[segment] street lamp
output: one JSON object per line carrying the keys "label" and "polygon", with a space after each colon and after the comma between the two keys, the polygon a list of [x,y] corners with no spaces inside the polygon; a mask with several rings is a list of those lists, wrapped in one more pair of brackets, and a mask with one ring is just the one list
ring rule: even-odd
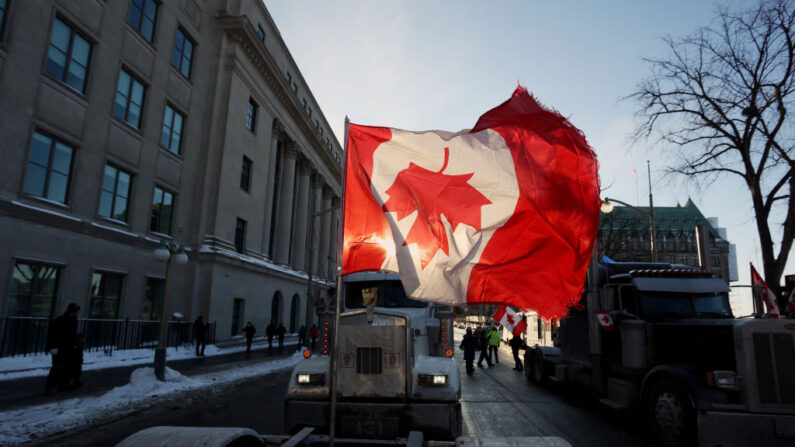
{"label": "street lamp", "polygon": [[160,244],[154,251],[155,258],[159,261],[167,261],[166,268],[165,287],[162,308],[160,314],[160,323],[158,345],[155,351],[154,365],[156,378],[161,381],[165,381],[165,369],[167,338],[167,315],[171,284],[171,270],[174,263],[181,265],[185,265],[188,261],[188,257],[185,251],[185,247],[173,241],[169,241],[161,240]]}

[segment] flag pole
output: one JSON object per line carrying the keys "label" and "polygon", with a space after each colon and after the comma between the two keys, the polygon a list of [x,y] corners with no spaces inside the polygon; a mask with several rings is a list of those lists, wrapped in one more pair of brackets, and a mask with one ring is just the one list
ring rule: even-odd
{"label": "flag pole", "polygon": [[342,180],[342,192],[340,202],[340,216],[338,226],[338,234],[336,260],[336,275],[337,284],[335,310],[334,332],[331,361],[330,408],[329,435],[329,446],[334,446],[334,441],[336,433],[336,413],[337,393],[338,379],[337,381],[339,329],[341,308],[341,304],[344,298],[344,291],[342,277],[343,266],[342,257],[344,246],[344,231],[346,184],[348,141],[349,126],[350,120],[346,115],[345,121]]}

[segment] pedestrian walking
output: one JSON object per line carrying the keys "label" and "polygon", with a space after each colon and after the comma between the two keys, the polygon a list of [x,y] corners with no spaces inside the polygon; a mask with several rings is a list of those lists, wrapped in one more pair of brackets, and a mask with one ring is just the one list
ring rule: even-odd
{"label": "pedestrian walking", "polygon": [[254,335],[256,330],[252,323],[249,321],[243,330],[246,340],[246,358],[250,358],[251,348],[252,343]]}
{"label": "pedestrian walking", "polygon": [[490,358],[493,354],[493,364],[499,364],[498,355],[498,351],[500,343],[500,336],[498,331],[496,327],[492,327],[487,336],[488,338],[489,354]]}
{"label": "pedestrian walking", "polygon": [[75,389],[83,386],[81,380],[83,360],[83,352],[85,341],[85,336],[82,332],[77,334],[76,338],[77,340],[75,346],[74,354],[71,360],[69,376],[69,388]]}
{"label": "pedestrian walking", "polygon": [[52,320],[50,325],[46,342],[46,349],[52,357],[52,366],[46,381],[45,395],[49,395],[56,391],[62,391],[68,389],[70,376],[70,366],[73,365],[77,341],[77,317],[80,307],[75,303],[70,303],[64,314]]}
{"label": "pedestrian walking", "polygon": [[298,334],[298,343],[297,350],[300,351],[303,345],[304,345],[306,333],[306,327],[302,325],[299,329]]}
{"label": "pedestrian walking", "polygon": [[474,365],[475,351],[477,350],[479,343],[478,339],[474,337],[471,328],[467,328],[466,332],[459,347],[464,353],[464,357],[466,364],[466,370],[469,375],[474,374]]}
{"label": "pedestrian walking", "polygon": [[489,352],[488,347],[488,339],[486,330],[483,328],[478,328],[475,333],[476,333],[476,337],[479,341],[480,349],[480,355],[478,361],[478,367],[482,367],[484,359],[490,368],[493,366]]}
{"label": "pedestrian walking", "polygon": [[280,323],[278,328],[277,331],[277,335],[279,347],[279,353],[283,355],[284,349],[284,339],[286,331],[286,329],[282,323]]}
{"label": "pedestrian walking", "polygon": [[196,343],[196,356],[204,356],[204,353],[206,345],[206,336],[207,328],[205,322],[204,324],[203,316],[199,315],[197,319],[194,322],[194,335]]}
{"label": "pedestrian walking", "polygon": [[319,330],[316,325],[317,324],[313,324],[312,328],[310,329],[311,345],[311,349],[314,351],[316,344],[317,339],[319,335]]}
{"label": "pedestrian walking", "polygon": [[510,340],[509,344],[512,350],[514,361],[515,359],[515,366],[513,369],[517,371],[523,371],[523,367],[522,363],[520,359],[519,352],[523,344],[523,341],[519,335],[514,334],[513,338]]}
{"label": "pedestrian walking", "polygon": [[276,332],[274,327],[273,322],[270,322],[266,328],[266,333],[268,341],[268,354],[272,356],[272,344],[273,338]]}

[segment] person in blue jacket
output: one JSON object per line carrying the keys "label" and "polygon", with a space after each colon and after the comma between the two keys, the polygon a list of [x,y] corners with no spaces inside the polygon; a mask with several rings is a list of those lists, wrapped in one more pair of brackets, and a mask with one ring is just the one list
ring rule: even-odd
{"label": "person in blue jacket", "polygon": [[472,333],[471,328],[467,328],[466,332],[459,347],[464,351],[464,358],[466,362],[466,366],[467,374],[474,374],[474,363],[475,353],[479,346],[479,341]]}

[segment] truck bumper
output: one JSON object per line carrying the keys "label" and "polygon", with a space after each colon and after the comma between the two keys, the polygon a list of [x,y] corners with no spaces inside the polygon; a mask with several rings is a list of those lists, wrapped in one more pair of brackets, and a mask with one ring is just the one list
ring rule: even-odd
{"label": "truck bumper", "polygon": [[[410,431],[422,431],[427,439],[454,439],[461,435],[462,429],[461,407],[459,402],[419,403],[415,402],[401,403],[375,402],[341,402],[337,401],[337,437],[382,438],[406,437]],[[285,426],[291,434],[307,426],[315,427],[318,432],[328,432],[330,410],[328,401],[314,401],[286,400]]]}
{"label": "truck bumper", "polygon": [[790,446],[795,445],[795,415],[768,414],[713,412],[706,412],[698,415],[698,431],[699,445],[703,447],[721,446],[725,447],[734,446],[762,445],[766,446]]}

